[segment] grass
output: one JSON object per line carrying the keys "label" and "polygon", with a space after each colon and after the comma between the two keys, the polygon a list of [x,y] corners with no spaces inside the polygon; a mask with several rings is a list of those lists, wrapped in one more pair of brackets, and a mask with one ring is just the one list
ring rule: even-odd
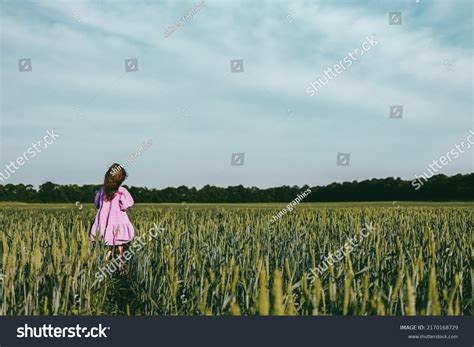
{"label": "grass", "polygon": [[[137,204],[129,213],[138,237],[143,237],[143,244],[126,263],[128,275],[120,275],[116,272],[101,282],[96,282],[98,272],[111,264],[104,261],[105,247],[89,242],[88,235],[96,211],[91,204],[84,204],[82,211],[74,204],[40,204],[0,203],[0,305],[0,315],[42,315],[49,314],[72,315],[205,315],[415,315],[470,315],[472,310],[473,271],[471,262],[473,251],[474,203],[363,202],[359,203],[303,203],[271,225],[270,217],[287,204]],[[342,248],[349,238],[360,234],[363,223],[372,223],[375,229],[355,247],[320,275],[314,270],[324,258]],[[164,230],[157,238],[150,238],[147,233],[155,224],[164,226]]]}

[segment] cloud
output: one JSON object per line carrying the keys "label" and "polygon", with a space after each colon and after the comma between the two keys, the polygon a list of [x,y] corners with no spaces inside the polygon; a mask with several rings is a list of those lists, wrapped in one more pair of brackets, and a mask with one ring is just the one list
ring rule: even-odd
{"label": "cloud", "polygon": [[[12,177],[12,182],[40,183],[53,176],[58,183],[96,183],[109,163],[123,160],[146,140],[153,139],[154,145],[130,167],[130,184],[151,186],[221,184],[245,184],[263,186],[290,184],[317,184],[379,176],[398,176],[409,178],[425,166],[427,158],[436,158],[462,138],[472,125],[472,31],[469,22],[470,4],[466,1],[455,2],[435,1],[420,3],[395,2],[387,4],[371,1],[304,1],[296,3],[206,1],[203,8],[168,38],[163,37],[165,29],[178,20],[199,2],[145,2],[138,4],[93,0],[85,2],[4,3],[2,14],[2,103],[1,164],[5,164],[47,127],[62,130],[61,144],[50,150],[55,154],[24,167],[21,175]],[[373,33],[380,42],[312,98],[305,93],[308,83],[320,76],[326,67],[335,64]],[[447,168],[445,173],[472,172],[472,157],[466,156]],[[351,166],[343,171],[335,165],[336,152],[352,152]],[[246,164],[237,170],[229,165],[231,152],[246,152]],[[32,57],[32,73],[18,73],[17,61],[20,57]],[[400,120],[388,119],[391,104],[404,104],[404,117]],[[244,58],[244,73],[231,74],[229,60]],[[402,11],[403,25],[388,25],[388,11]],[[126,58],[138,58],[138,72],[124,72]],[[183,106],[190,112],[187,118],[179,114]]]}

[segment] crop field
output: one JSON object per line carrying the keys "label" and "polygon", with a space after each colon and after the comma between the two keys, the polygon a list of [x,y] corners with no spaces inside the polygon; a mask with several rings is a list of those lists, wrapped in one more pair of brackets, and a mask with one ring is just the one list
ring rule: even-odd
{"label": "crop field", "polygon": [[[90,205],[57,205],[0,204],[0,315],[416,315],[472,315],[474,204],[437,204],[353,203],[349,204],[301,204],[274,223],[270,223],[271,217],[283,208],[284,204],[250,205],[137,205],[128,212],[135,227],[136,238],[128,248],[128,257],[119,263],[115,258],[105,261],[106,247],[89,239],[89,232],[96,210]],[[348,249],[347,242],[357,236],[359,241]],[[364,229],[364,225],[371,225],[370,230]]]}

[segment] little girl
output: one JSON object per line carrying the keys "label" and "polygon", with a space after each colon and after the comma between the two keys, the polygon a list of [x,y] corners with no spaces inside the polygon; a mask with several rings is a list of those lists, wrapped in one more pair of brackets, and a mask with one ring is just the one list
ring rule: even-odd
{"label": "little girl", "polygon": [[107,261],[112,254],[112,250],[117,246],[119,256],[122,258],[123,254],[123,245],[129,243],[134,237],[134,229],[130,221],[126,212],[129,207],[133,206],[134,201],[128,190],[121,186],[127,175],[123,167],[115,163],[107,171],[104,178],[104,186],[96,193],[95,200],[95,207],[99,210],[96,216],[95,221],[92,227],[90,236],[93,241],[96,237],[97,230],[99,231],[103,242],[108,246],[111,246],[106,256]]}

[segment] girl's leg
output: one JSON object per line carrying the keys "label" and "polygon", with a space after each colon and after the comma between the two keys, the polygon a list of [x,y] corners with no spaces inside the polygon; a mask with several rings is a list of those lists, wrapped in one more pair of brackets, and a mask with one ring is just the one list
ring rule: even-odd
{"label": "girl's leg", "polygon": [[109,261],[113,253],[113,247],[109,247],[107,253],[106,251],[105,261]]}
{"label": "girl's leg", "polygon": [[121,274],[126,274],[125,259],[123,257],[124,248],[123,245],[119,245],[118,248],[118,252],[120,261],[120,270]]}
{"label": "girl's leg", "polygon": [[119,245],[118,248],[118,253],[120,258],[124,257],[123,256],[123,245]]}

